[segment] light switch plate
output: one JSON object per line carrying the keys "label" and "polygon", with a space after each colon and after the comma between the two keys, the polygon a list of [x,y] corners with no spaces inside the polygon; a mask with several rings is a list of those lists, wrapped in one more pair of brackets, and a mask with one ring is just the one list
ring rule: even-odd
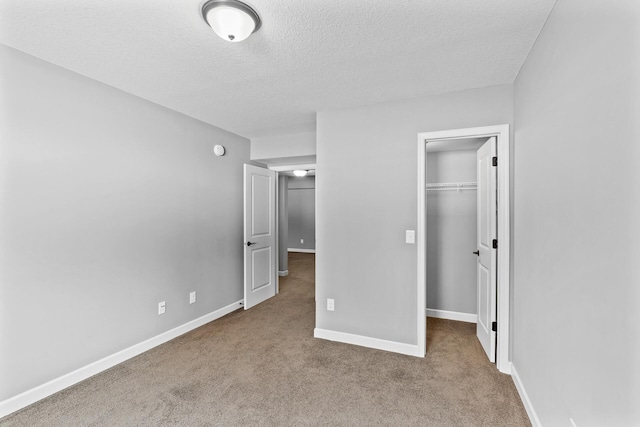
{"label": "light switch plate", "polygon": [[413,230],[406,230],[406,243],[411,244],[415,244],[415,231]]}

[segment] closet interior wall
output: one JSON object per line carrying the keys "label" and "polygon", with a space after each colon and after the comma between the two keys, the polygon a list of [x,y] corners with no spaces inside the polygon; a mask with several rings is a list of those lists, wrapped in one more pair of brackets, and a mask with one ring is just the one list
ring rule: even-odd
{"label": "closet interior wall", "polygon": [[441,189],[433,184],[446,183],[475,183],[477,179],[476,174],[476,149],[427,152],[427,309],[477,315],[476,268],[476,257],[473,253],[476,249],[477,224],[476,219],[477,192],[474,187],[461,189]]}

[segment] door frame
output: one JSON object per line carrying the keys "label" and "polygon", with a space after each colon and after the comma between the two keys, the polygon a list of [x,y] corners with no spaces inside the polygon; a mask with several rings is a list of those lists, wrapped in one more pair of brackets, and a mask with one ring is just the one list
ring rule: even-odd
{"label": "door frame", "polygon": [[498,325],[497,336],[496,366],[500,372],[511,374],[511,369],[509,357],[510,325],[510,225],[511,218],[510,211],[510,128],[508,124],[491,126],[418,133],[418,206],[417,229],[417,336],[418,353],[424,357],[426,350],[426,240],[427,235],[426,220],[426,142],[437,140],[452,140],[466,138],[496,137],[498,163],[497,168],[498,238],[497,261],[497,321]]}

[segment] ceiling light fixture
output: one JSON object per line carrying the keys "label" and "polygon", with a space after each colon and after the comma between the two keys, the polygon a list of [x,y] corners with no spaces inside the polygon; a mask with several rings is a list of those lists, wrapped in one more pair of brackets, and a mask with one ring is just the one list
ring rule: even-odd
{"label": "ceiling light fixture", "polygon": [[255,10],[246,4],[237,0],[209,0],[202,6],[202,15],[205,20],[218,36],[225,40],[232,42],[238,42],[244,40],[261,27],[261,21]]}
{"label": "ceiling light fixture", "polygon": [[294,169],[293,174],[298,177],[303,177],[307,175],[308,171],[306,170],[295,170]]}

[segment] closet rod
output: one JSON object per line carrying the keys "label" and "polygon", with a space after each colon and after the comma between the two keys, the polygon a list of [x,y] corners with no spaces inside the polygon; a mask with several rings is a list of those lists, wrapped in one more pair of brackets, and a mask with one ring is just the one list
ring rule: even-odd
{"label": "closet rod", "polygon": [[458,191],[463,190],[473,190],[477,189],[477,182],[457,182],[455,183],[427,183],[426,186],[427,191],[449,191],[454,190]]}

